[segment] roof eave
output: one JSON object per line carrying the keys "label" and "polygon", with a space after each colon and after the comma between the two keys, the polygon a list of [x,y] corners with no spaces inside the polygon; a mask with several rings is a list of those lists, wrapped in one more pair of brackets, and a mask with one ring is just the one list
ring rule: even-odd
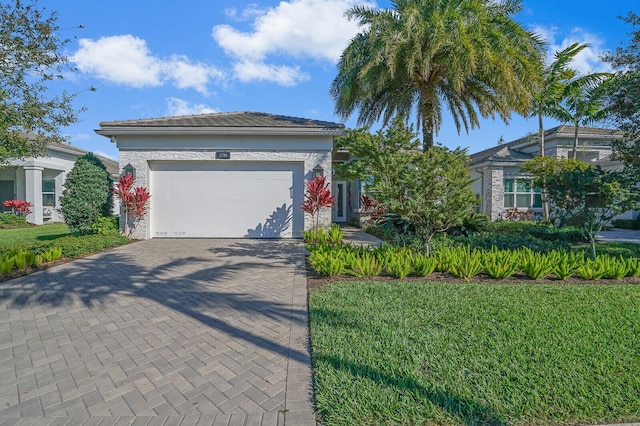
{"label": "roof eave", "polygon": [[113,136],[124,135],[131,135],[135,136],[142,135],[227,135],[250,136],[339,136],[344,135],[344,128],[292,128],[270,127],[198,127],[176,126],[167,127],[113,126],[105,126],[95,130],[97,134],[109,138]]}

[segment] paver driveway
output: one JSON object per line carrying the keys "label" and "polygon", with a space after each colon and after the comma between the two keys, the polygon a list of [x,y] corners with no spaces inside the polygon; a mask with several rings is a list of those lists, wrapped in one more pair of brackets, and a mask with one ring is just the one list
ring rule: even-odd
{"label": "paver driveway", "polygon": [[311,377],[307,338],[306,286],[303,249],[298,241],[270,240],[168,240],[156,239],[132,244],[0,284],[0,424],[230,424],[251,425],[314,424],[311,396]]}

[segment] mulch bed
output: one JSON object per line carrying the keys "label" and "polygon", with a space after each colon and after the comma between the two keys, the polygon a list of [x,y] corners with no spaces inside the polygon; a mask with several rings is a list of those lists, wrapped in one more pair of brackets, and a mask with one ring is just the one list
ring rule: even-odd
{"label": "mulch bed", "polygon": [[[333,277],[325,277],[316,273],[307,262],[306,272],[307,274],[307,290],[311,291],[325,285],[331,284],[337,282],[378,282],[399,283],[422,282],[438,283],[463,284],[468,283],[464,280],[447,273],[435,272],[427,277],[407,277],[403,279],[398,279],[388,276],[356,277],[344,275]],[[594,285],[623,284],[636,285],[640,284],[640,277],[627,277],[616,280],[611,279],[589,280],[585,280],[578,277],[571,277],[565,280],[550,277],[534,280],[522,275],[517,274],[506,279],[494,279],[482,274],[472,278],[470,282],[476,284],[513,284],[536,285],[562,285],[571,284]]]}

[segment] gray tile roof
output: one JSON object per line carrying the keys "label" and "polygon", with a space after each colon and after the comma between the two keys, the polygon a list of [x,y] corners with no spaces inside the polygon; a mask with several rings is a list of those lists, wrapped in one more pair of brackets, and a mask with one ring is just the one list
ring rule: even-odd
{"label": "gray tile roof", "polygon": [[144,119],[101,122],[99,126],[111,128],[125,127],[129,128],[134,127],[201,127],[214,128],[218,127],[227,128],[288,128],[311,129],[315,128],[340,130],[344,128],[343,124],[331,122],[257,112],[228,112],[196,115],[167,117]]}
{"label": "gray tile roof", "polygon": [[[538,143],[538,134],[536,132],[507,143],[501,144],[470,155],[470,165],[478,164],[490,160],[494,160],[494,158],[499,152],[503,152],[503,158],[495,158],[497,160],[501,159],[504,161],[509,161],[504,156],[504,149],[507,147],[513,160],[521,160],[526,159],[525,156],[534,157],[512,148],[523,144],[530,145]],[[588,137],[613,138],[621,133],[615,130],[589,127],[579,127],[579,133],[581,138]],[[562,137],[567,138],[573,138],[575,127],[567,125],[561,125],[550,129],[545,130],[545,139],[558,138]]]}

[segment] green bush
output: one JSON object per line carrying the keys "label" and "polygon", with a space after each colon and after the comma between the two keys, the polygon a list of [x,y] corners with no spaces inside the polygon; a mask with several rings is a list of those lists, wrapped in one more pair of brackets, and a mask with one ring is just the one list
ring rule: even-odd
{"label": "green bush", "polygon": [[114,216],[104,216],[99,218],[93,223],[92,227],[93,233],[103,235],[120,235],[119,224],[119,218]]}
{"label": "green bush", "polygon": [[103,163],[94,154],[89,153],[78,158],[65,180],[63,193],[60,199],[61,210],[70,231],[85,234],[94,233],[93,225],[100,217],[110,216],[113,203],[111,189],[113,182]]}
{"label": "green bush", "polygon": [[493,247],[503,250],[516,250],[524,248],[531,248],[533,251],[546,253],[556,250],[569,250],[572,245],[565,241],[548,241],[537,238],[527,233],[519,234],[495,234],[488,234],[476,235],[467,238],[463,237],[451,237],[451,240],[457,245],[468,245],[474,248],[485,250],[489,250]]}
{"label": "green bush", "polygon": [[23,228],[31,226],[26,222],[25,217],[12,214],[13,213],[0,213],[0,229]]}

